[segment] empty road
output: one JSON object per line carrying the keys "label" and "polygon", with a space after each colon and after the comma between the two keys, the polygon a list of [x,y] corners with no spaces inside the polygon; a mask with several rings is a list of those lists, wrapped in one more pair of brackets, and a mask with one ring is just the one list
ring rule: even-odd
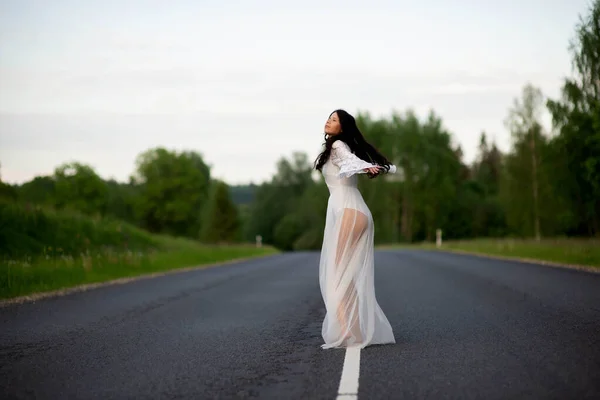
{"label": "empty road", "polygon": [[289,253],[229,265],[174,274],[0,308],[0,398],[9,399],[332,399],[571,399],[600,398],[600,274],[591,273],[454,254],[413,250],[376,251],[376,295],[394,330],[398,343],[349,352],[343,349],[322,350],[320,332],[324,309],[318,285],[318,252]]}

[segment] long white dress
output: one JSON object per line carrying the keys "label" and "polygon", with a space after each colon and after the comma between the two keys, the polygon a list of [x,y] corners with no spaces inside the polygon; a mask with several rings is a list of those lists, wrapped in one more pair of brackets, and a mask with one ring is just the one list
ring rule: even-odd
{"label": "long white dress", "polygon": [[[324,164],[322,172],[330,193],[328,202],[323,244],[320,259],[319,279],[321,291],[326,309],[326,315],[322,325],[323,348],[358,347],[362,348],[374,344],[396,343],[393,332],[389,322],[376,300],[374,285],[374,225],[372,216],[357,186],[357,174],[365,173],[364,169],[376,166],[356,157],[345,142],[338,140],[333,143],[330,159]],[[396,167],[392,166],[389,172],[396,172]]]}

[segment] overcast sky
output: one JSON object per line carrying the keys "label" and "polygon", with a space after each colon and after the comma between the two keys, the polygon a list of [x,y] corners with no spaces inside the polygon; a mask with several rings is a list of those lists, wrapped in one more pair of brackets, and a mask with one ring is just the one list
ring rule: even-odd
{"label": "overcast sky", "polygon": [[411,108],[423,116],[431,107],[439,114],[470,162],[474,157],[482,129],[494,137],[502,150],[509,149],[509,135],[502,124],[508,109],[527,81],[541,88],[545,95],[558,96],[563,79],[571,70],[568,48],[579,14],[587,11],[587,0],[373,0],[369,1],[181,0],[0,0],[0,159],[2,180],[13,183],[22,182],[41,174],[49,174],[61,163],[75,160],[92,165],[101,176],[125,181],[133,171],[136,155],[154,146],[198,151],[212,167],[213,176],[234,184],[265,181],[274,173],[276,160],[297,150],[316,156],[322,142],[323,123],[333,109],[344,108],[353,114],[362,109],[377,117]]}

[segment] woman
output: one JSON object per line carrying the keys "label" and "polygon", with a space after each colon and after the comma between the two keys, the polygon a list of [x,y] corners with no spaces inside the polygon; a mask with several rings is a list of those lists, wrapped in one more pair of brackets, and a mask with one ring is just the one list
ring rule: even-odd
{"label": "woman", "polygon": [[354,117],[343,110],[336,110],[329,117],[325,125],[325,148],[315,161],[315,168],[322,172],[330,193],[320,263],[319,277],[321,290],[326,309],[326,315],[323,323],[322,334],[325,343],[321,348],[350,347],[364,347],[373,344],[395,343],[395,339],[389,322],[377,303],[374,290],[374,226],[372,216],[357,187],[357,174],[366,173],[372,179],[383,173],[396,172],[396,167],[366,141],[357,126]]}

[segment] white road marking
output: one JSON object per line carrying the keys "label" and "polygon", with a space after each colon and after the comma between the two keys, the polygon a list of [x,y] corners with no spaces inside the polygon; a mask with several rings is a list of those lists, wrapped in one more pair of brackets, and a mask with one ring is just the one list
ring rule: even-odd
{"label": "white road marking", "polygon": [[358,392],[360,368],[360,347],[351,347],[346,349],[345,357],[342,372],[338,393],[337,400],[357,400],[358,396]]}

